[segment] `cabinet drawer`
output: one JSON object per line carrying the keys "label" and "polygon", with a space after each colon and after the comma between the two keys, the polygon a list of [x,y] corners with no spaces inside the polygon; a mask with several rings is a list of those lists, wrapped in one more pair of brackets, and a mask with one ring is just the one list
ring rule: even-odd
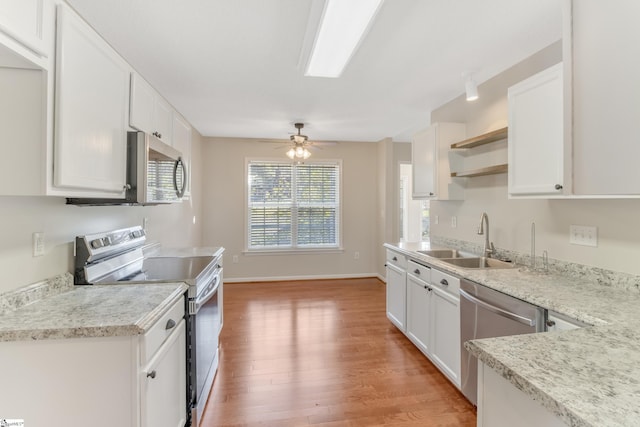
{"label": "cabinet drawer", "polygon": [[169,337],[176,327],[184,317],[184,300],[180,299],[156,322],[142,338],[141,355],[141,364],[144,365],[150,360],[165,340]]}
{"label": "cabinet drawer", "polygon": [[393,251],[389,250],[387,250],[386,261],[389,265],[390,264],[394,265],[404,270],[407,268],[407,260],[405,256]]}
{"label": "cabinet drawer", "polygon": [[410,260],[408,262],[407,272],[415,277],[416,277],[425,282],[430,283],[432,275],[432,271],[431,267],[428,267],[420,264]]}
{"label": "cabinet drawer", "polygon": [[431,277],[431,283],[436,286],[450,293],[456,295],[456,298],[459,293],[460,279],[441,271],[432,268]]}

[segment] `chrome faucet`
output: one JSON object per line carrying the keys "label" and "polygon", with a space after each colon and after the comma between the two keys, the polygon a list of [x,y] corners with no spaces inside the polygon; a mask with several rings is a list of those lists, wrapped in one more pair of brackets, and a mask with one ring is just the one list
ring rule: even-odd
{"label": "chrome faucet", "polygon": [[[489,237],[489,221],[488,216],[486,212],[482,214],[477,234],[480,235],[485,235],[485,239],[483,251],[483,257],[490,257],[495,252],[495,248],[491,242],[490,244]],[[486,231],[485,233],[484,226],[486,222]]]}

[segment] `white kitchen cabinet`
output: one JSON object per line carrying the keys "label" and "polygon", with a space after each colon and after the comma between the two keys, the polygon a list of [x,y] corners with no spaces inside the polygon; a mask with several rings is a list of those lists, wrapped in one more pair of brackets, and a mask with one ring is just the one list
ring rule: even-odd
{"label": "white kitchen cabinet", "polygon": [[192,132],[192,128],[188,122],[178,113],[174,111],[173,115],[172,138],[173,146],[182,153],[182,158],[186,168],[186,173],[187,177],[186,182],[186,189],[183,198],[189,198],[191,193],[191,179],[192,169],[191,152]]}
{"label": "white kitchen cabinet", "polygon": [[[61,424],[67,427],[183,427],[186,417],[186,358],[184,310],[184,299],[179,299],[144,335],[57,339],[0,342],[0,376],[4,386],[0,388],[0,409],[4,418],[24,419],[27,427],[48,427]],[[168,320],[174,321],[175,326],[166,330]],[[155,370],[155,379],[147,375]]]}
{"label": "white kitchen cabinet", "polygon": [[387,318],[404,333],[406,329],[406,297],[407,293],[406,272],[406,256],[387,249],[386,270],[386,306]]}
{"label": "white kitchen cabinet", "polygon": [[640,153],[640,104],[638,100],[638,77],[640,73],[640,45],[638,41],[640,34],[637,19],[640,14],[640,2],[633,0],[618,0],[610,3],[598,0],[570,1],[572,8],[570,37],[563,38],[570,47],[568,54],[572,59],[573,97],[573,120],[574,192],[578,195],[640,195],[640,169],[637,164]]}
{"label": "white kitchen cabinet", "polygon": [[565,103],[563,77],[564,70],[563,63],[559,63],[513,86],[508,89],[509,122],[508,143],[508,188],[510,197],[534,197],[570,194],[572,185],[571,174],[571,145],[569,140],[565,138]]}
{"label": "white kitchen cabinet", "polygon": [[541,426],[550,427],[564,427],[568,426],[560,418],[542,406],[539,402],[535,401],[483,363],[478,360],[478,390],[477,427],[537,427]]}
{"label": "white kitchen cabinet", "polygon": [[[54,10],[55,6],[53,0],[2,0],[0,3],[0,32],[9,38],[18,42],[33,53],[37,57],[46,58],[52,55],[53,49]],[[10,42],[9,47],[13,46]]]}
{"label": "white kitchen cabinet", "polygon": [[432,288],[430,284],[431,268],[409,261],[408,263],[407,286],[407,324],[406,333],[408,337],[425,355],[429,356],[431,352],[432,318]]}
{"label": "white kitchen cabinet", "polygon": [[458,200],[463,198],[464,191],[462,186],[458,183],[452,182],[448,156],[448,152],[451,144],[465,138],[465,125],[458,123],[436,123],[424,130],[415,134],[412,140],[413,199]]}
{"label": "white kitchen cabinet", "polygon": [[132,72],[131,78],[130,114],[129,121],[130,126],[141,131],[154,135],[167,144],[172,145],[172,140],[173,110],[170,104],[147,82],[138,74],[134,72]]}
{"label": "white kitchen cabinet", "polygon": [[126,147],[128,124],[129,66],[86,22],[69,7],[65,3],[58,5],[56,51],[56,94],[54,150],[54,185],[64,195],[122,197],[126,183]]}
{"label": "white kitchen cabinet", "polygon": [[432,328],[431,359],[448,378],[459,388],[460,384],[460,361],[461,357],[460,340],[460,299],[458,294],[459,284],[459,279],[432,268],[432,303],[431,307],[432,317]]}

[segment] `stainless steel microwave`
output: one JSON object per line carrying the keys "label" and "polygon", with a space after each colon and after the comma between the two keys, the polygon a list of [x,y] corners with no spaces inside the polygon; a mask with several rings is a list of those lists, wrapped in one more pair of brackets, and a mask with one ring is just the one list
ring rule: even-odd
{"label": "stainless steel microwave", "polygon": [[108,198],[67,198],[67,204],[74,205],[98,206],[109,205],[154,205],[180,202],[184,194],[187,180],[187,171],[180,152],[152,135],[142,132],[128,132],[127,139],[127,184],[124,198],[120,199]]}

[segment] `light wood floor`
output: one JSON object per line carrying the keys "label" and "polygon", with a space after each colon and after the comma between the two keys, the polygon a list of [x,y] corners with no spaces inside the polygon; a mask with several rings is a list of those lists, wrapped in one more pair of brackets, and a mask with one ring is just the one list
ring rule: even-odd
{"label": "light wood floor", "polygon": [[476,426],[475,410],[458,391],[385,317],[385,285],[377,279],[351,279],[346,280],[226,284],[224,291],[224,326],[221,338],[219,371],[202,420],[203,427],[296,426],[334,427],[375,426]]}

